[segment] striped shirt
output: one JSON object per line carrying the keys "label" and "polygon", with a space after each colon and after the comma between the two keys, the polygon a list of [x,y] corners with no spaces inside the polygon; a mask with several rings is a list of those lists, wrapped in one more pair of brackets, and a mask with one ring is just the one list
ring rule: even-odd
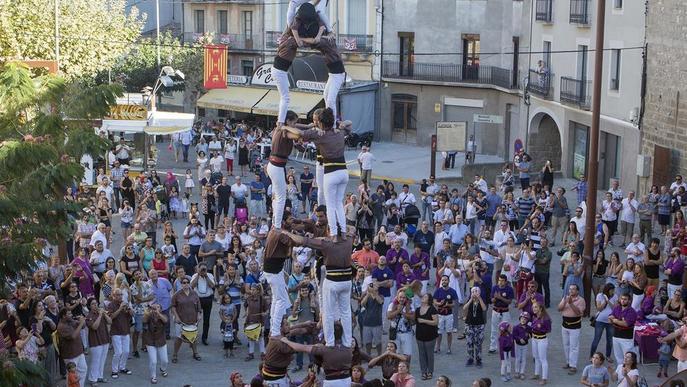
{"label": "striped shirt", "polygon": [[535,203],[534,199],[531,197],[522,197],[517,200],[518,213],[520,217],[526,217],[530,214]]}

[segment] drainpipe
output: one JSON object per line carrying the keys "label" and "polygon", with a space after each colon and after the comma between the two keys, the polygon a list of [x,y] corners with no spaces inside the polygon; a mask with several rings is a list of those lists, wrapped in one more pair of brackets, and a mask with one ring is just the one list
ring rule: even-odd
{"label": "drainpipe", "polygon": [[[528,49],[528,63],[526,71],[527,71],[527,84],[529,84],[529,72],[531,68],[532,56],[533,27],[534,21],[535,0],[531,0],[530,5],[531,3],[530,21],[529,25],[530,25]],[[528,151],[529,136],[530,124],[530,108],[531,102],[526,104],[526,127],[525,140],[523,146],[527,153]],[[527,87],[526,85],[523,94],[523,101],[525,101],[525,95],[527,92]]]}
{"label": "drainpipe", "polygon": [[382,80],[384,63],[384,0],[381,0],[381,6],[379,10],[376,11],[381,14],[380,29],[380,51],[378,56],[380,63],[379,67],[380,67],[377,95],[377,113],[376,136],[378,141],[381,140],[381,127],[382,105],[382,92],[383,84]]}

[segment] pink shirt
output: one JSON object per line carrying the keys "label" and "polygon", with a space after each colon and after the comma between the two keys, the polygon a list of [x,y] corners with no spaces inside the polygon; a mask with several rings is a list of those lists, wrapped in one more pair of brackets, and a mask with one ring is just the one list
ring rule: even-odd
{"label": "pink shirt", "polygon": [[391,378],[391,381],[394,382],[395,387],[415,387],[415,380],[413,376],[409,374],[406,374],[404,379],[400,379],[400,375],[398,373],[394,373]]}

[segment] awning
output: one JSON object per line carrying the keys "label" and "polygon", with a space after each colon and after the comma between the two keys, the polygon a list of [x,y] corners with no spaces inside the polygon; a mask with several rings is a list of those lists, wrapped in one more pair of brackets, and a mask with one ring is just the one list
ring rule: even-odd
{"label": "awning", "polygon": [[168,134],[172,134],[186,131],[192,128],[196,114],[180,113],[174,112],[154,111],[149,117],[149,126],[143,128],[145,132],[152,135],[157,134],[161,135]]}
{"label": "awning", "polygon": [[230,86],[226,89],[214,89],[210,90],[197,101],[197,106],[203,108],[207,108],[227,110],[239,112],[250,113],[253,106],[270,91],[269,89]]}
{"label": "awning", "polygon": [[[321,93],[312,93],[293,91],[290,92],[290,103],[287,109],[292,110],[298,114],[300,118],[306,118],[309,112],[310,112],[322,101],[323,97]],[[255,105],[252,110],[253,114],[267,115],[272,116],[277,116],[279,107],[280,96],[277,90],[271,89],[264,98]]]}
{"label": "awning", "polygon": [[144,127],[147,125],[147,121],[143,120],[113,120],[103,119],[101,129],[106,130],[109,132],[125,132],[129,133],[142,132]]}

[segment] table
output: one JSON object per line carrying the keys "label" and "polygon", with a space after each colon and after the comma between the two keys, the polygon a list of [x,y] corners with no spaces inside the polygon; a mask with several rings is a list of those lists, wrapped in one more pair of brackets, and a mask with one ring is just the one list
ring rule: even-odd
{"label": "table", "polygon": [[660,332],[655,329],[645,329],[639,330],[635,329],[634,336],[634,340],[639,349],[640,364],[657,363],[659,357],[658,350],[660,346],[657,340],[659,336]]}

